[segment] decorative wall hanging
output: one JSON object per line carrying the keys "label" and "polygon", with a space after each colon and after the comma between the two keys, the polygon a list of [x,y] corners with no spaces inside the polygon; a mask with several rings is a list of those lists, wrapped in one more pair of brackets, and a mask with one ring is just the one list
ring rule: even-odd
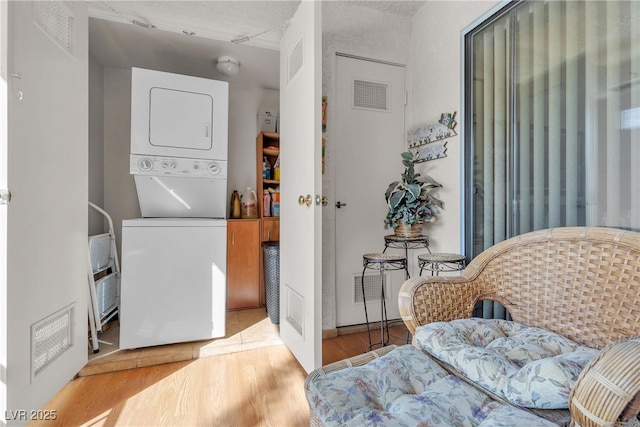
{"label": "decorative wall hanging", "polygon": [[457,135],[455,131],[455,127],[457,123],[455,119],[456,112],[452,113],[442,113],[439,121],[435,123],[425,125],[408,131],[408,142],[409,148],[415,150],[415,162],[421,162],[446,157],[446,143],[445,139]]}
{"label": "decorative wall hanging", "polygon": [[322,132],[326,132],[327,116],[327,108],[328,104],[327,97],[323,95],[322,100]]}
{"label": "decorative wall hanging", "polygon": [[322,168],[322,174],[326,173],[325,172],[325,162],[326,158],[325,154],[326,150],[326,137],[324,136],[326,132],[327,118],[327,109],[328,105],[327,96],[322,96],[322,130],[323,134],[322,141],[322,164],[321,162]]}
{"label": "decorative wall hanging", "polygon": [[325,167],[326,155],[325,157],[326,149],[326,137],[323,136],[322,141],[322,152],[321,156],[322,160],[321,159],[322,170],[322,174],[326,173],[325,172]]}

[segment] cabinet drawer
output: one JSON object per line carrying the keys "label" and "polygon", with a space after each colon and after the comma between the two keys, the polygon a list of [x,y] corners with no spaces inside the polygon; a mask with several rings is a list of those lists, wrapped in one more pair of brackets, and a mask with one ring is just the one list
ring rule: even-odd
{"label": "cabinet drawer", "polygon": [[261,237],[262,241],[279,241],[280,222],[278,218],[262,218],[262,228]]}

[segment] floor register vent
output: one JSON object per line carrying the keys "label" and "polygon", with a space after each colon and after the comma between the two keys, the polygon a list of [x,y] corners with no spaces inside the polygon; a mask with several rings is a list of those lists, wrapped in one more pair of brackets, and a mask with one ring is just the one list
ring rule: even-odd
{"label": "floor register vent", "polygon": [[32,379],[41,373],[57,359],[69,349],[73,346],[73,330],[75,311],[75,303],[32,325],[31,330],[31,365]]}

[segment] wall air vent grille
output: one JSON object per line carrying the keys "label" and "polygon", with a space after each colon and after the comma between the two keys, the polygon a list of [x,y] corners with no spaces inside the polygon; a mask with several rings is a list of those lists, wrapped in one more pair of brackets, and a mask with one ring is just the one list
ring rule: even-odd
{"label": "wall air vent grille", "polygon": [[75,306],[72,305],[59,311],[36,323],[31,326],[31,373],[33,378],[40,374],[43,370],[49,366],[66,351],[73,346],[73,330],[75,311]]}
{"label": "wall air vent grille", "polygon": [[[366,297],[367,302],[376,301],[380,301],[382,293],[381,292],[381,287],[385,285],[385,296],[388,300],[388,287],[386,283],[387,281],[386,273],[383,281],[378,273],[364,276],[364,297]],[[362,275],[356,275],[354,279],[353,289],[354,303],[363,303],[362,279]]]}
{"label": "wall air vent grille", "polygon": [[51,1],[34,1],[32,4],[32,19],[35,24],[62,49],[73,57],[74,53],[73,37],[74,35],[74,16],[62,3]]}
{"label": "wall air vent grille", "polygon": [[292,81],[302,67],[304,63],[304,38],[301,38],[296,44],[292,50],[289,54],[288,59],[288,82]]}
{"label": "wall air vent grille", "polygon": [[385,84],[361,80],[353,80],[353,108],[380,111],[389,111],[388,98],[389,100],[389,85]]}
{"label": "wall air vent grille", "polygon": [[299,294],[289,287],[287,285],[287,312],[285,318],[288,322],[298,333],[301,337],[303,335],[304,325],[304,298]]}

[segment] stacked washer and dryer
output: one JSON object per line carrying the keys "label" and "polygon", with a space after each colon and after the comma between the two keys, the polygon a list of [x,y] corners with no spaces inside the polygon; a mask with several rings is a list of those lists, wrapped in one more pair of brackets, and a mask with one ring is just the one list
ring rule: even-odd
{"label": "stacked washer and dryer", "polygon": [[142,218],[122,221],[122,261],[120,327],[120,348],[127,349],[214,338],[225,336],[226,288],[226,226],[228,119],[228,83],[219,81],[137,68],[132,68],[130,172],[134,177]]}

